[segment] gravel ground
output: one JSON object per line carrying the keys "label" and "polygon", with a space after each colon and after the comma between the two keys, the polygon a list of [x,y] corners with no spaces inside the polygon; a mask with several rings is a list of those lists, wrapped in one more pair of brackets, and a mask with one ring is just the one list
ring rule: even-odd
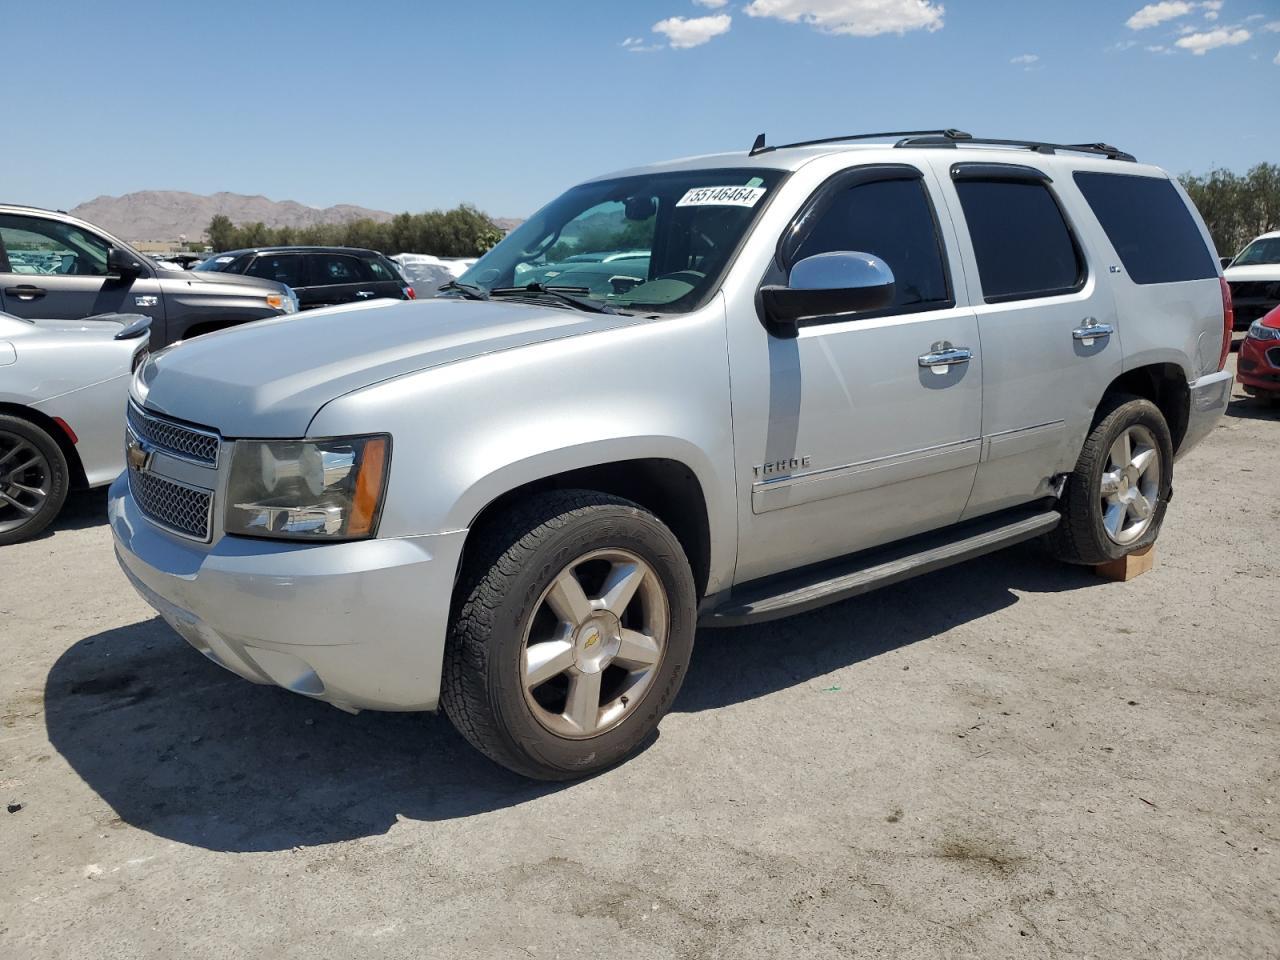
{"label": "gravel ground", "polygon": [[1108,583],[1022,547],[786,622],[701,635],[682,697],[647,750],[616,770],[573,786],[532,785],[474,755],[441,717],[341,713],[321,704],[235,679],[190,650],[134,595],[113,561],[101,494],[79,497],[50,536],[0,553],[0,802],[22,807],[0,815],[0,958],[33,957],[622,957],[1275,957],[1280,954],[1280,712],[1277,695],[1277,412],[1239,399],[1214,435],[1180,465],[1155,572],[1126,584]]}

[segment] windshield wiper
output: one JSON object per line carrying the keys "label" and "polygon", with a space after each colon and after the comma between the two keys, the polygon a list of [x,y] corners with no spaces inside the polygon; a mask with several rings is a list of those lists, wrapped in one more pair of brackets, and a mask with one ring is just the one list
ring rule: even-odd
{"label": "windshield wiper", "polygon": [[549,296],[575,308],[586,312],[617,315],[618,311],[608,304],[581,296],[590,292],[588,287],[547,285],[536,281],[519,287],[496,288],[489,291],[491,296],[517,296],[531,294]]}
{"label": "windshield wiper", "polygon": [[462,294],[463,298],[475,300],[488,300],[490,293],[478,285],[451,280],[438,288],[438,292],[456,291]]}

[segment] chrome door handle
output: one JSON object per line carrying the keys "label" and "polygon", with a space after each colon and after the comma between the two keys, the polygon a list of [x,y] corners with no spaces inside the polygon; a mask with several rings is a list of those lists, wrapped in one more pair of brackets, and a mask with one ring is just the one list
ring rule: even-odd
{"label": "chrome door handle", "polygon": [[923,368],[935,368],[967,363],[972,359],[972,352],[969,348],[955,347],[948,344],[935,344],[931,352],[921,355],[918,359],[919,366]]}
{"label": "chrome door handle", "polygon": [[356,292],[356,296],[363,298],[367,298],[375,296],[375,291],[361,290]]}
{"label": "chrome door handle", "polygon": [[5,288],[5,293],[19,300],[26,301],[31,301],[42,298],[46,295],[47,291],[43,288],[28,284]]}
{"label": "chrome door handle", "polygon": [[1082,326],[1073,330],[1072,335],[1074,340],[1081,341],[1086,345],[1091,345],[1095,339],[1107,339],[1114,333],[1114,328],[1109,324],[1098,323],[1093,317],[1085,319]]}

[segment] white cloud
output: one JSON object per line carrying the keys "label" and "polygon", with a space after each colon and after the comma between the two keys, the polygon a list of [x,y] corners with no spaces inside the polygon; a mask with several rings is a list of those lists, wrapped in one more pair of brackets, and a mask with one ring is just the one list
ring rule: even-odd
{"label": "white cloud", "polygon": [[1200,5],[1204,12],[1204,18],[1209,21],[1215,21],[1219,18],[1219,13],[1223,5],[1223,0],[1207,0]]}
{"label": "white cloud", "polygon": [[1201,33],[1193,33],[1179,38],[1176,42],[1177,47],[1188,50],[1198,56],[1202,56],[1210,50],[1220,47],[1240,45],[1248,41],[1251,36],[1250,31],[1240,28],[1234,29],[1225,28]]}
{"label": "white cloud", "polygon": [[1039,61],[1039,56],[1035,54],[1023,54],[1010,59],[1010,63],[1016,65],[1024,65],[1028,66]]}
{"label": "white cloud", "polygon": [[694,4],[704,7],[714,9],[719,9],[724,7],[728,4],[729,0],[694,0]]}
{"label": "white cloud", "polygon": [[1280,32],[1280,20],[1269,22],[1262,26],[1262,29],[1267,32]]}
{"label": "white cloud", "polygon": [[621,42],[620,46],[625,50],[632,53],[649,53],[665,49],[662,43],[648,43],[644,38],[638,37],[628,37]]}
{"label": "white cloud", "polygon": [[1162,54],[1173,54],[1175,51],[1164,45],[1149,45],[1144,47],[1148,52]]}
{"label": "white cloud", "polygon": [[902,34],[919,28],[933,32],[942,28],[945,8],[932,0],[753,0],[743,9],[748,16],[779,19],[789,23],[802,22],[825,33],[867,37],[890,33]]}
{"label": "white cloud", "polygon": [[672,48],[685,49],[699,46],[730,30],[732,18],[726,14],[689,18],[677,16],[664,19],[653,26],[653,31],[666,36]]}
{"label": "white cloud", "polygon": [[1164,22],[1188,15],[1194,8],[1194,4],[1181,0],[1164,0],[1144,6],[1130,17],[1126,23],[1131,30],[1141,30],[1156,26]]}
{"label": "white cloud", "polygon": [[1280,53],[1279,51],[1273,61],[1274,64],[1279,65],[1280,65]]}

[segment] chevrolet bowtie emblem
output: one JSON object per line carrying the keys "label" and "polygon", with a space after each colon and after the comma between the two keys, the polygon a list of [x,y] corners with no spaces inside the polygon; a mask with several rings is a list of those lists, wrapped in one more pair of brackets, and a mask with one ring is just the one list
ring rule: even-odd
{"label": "chevrolet bowtie emblem", "polygon": [[589,649],[600,641],[601,637],[599,631],[593,631],[585,640],[584,647]]}
{"label": "chevrolet bowtie emblem", "polygon": [[127,441],[126,448],[126,460],[129,468],[139,472],[146,472],[150,467],[153,452],[138,438],[130,436]]}

